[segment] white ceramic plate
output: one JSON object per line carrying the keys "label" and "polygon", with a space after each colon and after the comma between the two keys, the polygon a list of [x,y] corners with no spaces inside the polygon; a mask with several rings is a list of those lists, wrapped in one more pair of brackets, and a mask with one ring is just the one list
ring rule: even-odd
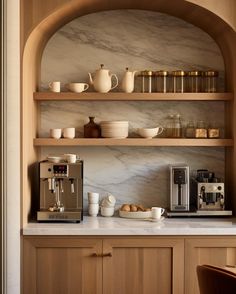
{"label": "white ceramic plate", "polygon": [[144,219],[151,218],[152,213],[150,212],[152,211],[146,211],[142,212],[142,211],[135,212],[131,212],[123,211],[119,210],[119,216],[123,218],[140,219]]}

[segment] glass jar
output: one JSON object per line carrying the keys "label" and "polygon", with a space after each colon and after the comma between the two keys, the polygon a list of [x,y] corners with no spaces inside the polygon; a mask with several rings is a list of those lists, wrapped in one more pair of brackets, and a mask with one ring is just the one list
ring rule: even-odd
{"label": "glass jar", "polygon": [[165,135],[167,138],[171,138],[173,137],[174,121],[174,115],[172,114],[168,116],[168,118],[165,129]]}
{"label": "glass jar", "polygon": [[201,92],[201,71],[189,71],[188,74],[188,91],[192,93],[197,93]]}
{"label": "glass jar", "polygon": [[155,91],[161,93],[165,93],[169,92],[169,76],[168,71],[161,70],[156,72],[155,71],[156,87]]}
{"label": "glass jar", "polygon": [[178,93],[182,93],[186,92],[186,72],[181,70],[177,70],[172,72],[172,88],[173,92]]}
{"label": "glass jar", "polygon": [[218,125],[215,123],[211,123],[208,128],[208,138],[219,138],[220,136],[220,128],[216,126]]}
{"label": "glass jar", "polygon": [[144,70],[143,72],[142,70],[138,76],[140,77],[141,81],[141,92],[144,93],[152,93],[153,91],[153,82],[152,84],[153,76],[153,72],[149,70]]}
{"label": "glass jar", "polygon": [[185,132],[185,137],[188,138],[194,138],[195,136],[195,126],[193,121],[189,121],[186,125]]}
{"label": "glass jar", "polygon": [[173,133],[172,136],[174,138],[178,138],[182,137],[182,127],[181,118],[180,114],[176,114],[174,117]]}
{"label": "glass jar", "polygon": [[218,77],[219,73],[218,71],[208,70],[210,71],[206,71],[202,72],[202,80],[203,88],[204,92],[217,92],[217,86],[218,88],[217,82],[218,84]]}
{"label": "glass jar", "polygon": [[198,120],[197,125],[195,132],[195,137],[198,138],[207,138],[207,130],[206,123],[203,121],[199,121]]}

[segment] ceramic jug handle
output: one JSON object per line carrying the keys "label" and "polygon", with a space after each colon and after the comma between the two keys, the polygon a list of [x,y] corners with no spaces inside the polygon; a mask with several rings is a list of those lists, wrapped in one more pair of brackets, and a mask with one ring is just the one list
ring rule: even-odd
{"label": "ceramic jug handle", "polygon": [[113,75],[114,76],[116,80],[116,84],[112,87],[111,86],[111,90],[118,86],[118,76],[117,78],[116,74],[111,74],[111,79]]}
{"label": "ceramic jug handle", "polygon": [[158,131],[157,135],[160,135],[164,130],[164,128],[163,127],[159,127],[160,130]]}
{"label": "ceramic jug handle", "polygon": [[162,216],[165,211],[164,207],[163,209],[162,207],[161,214]]}

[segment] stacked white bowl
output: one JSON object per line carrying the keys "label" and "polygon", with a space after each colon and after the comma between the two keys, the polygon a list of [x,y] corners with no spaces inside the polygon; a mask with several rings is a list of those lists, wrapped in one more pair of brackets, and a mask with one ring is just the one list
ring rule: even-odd
{"label": "stacked white bowl", "polygon": [[97,215],[99,211],[99,193],[92,192],[88,192],[88,212],[90,216],[97,216]]}
{"label": "stacked white bowl", "polygon": [[110,217],[108,216],[113,216],[115,210],[115,206],[116,200],[114,196],[112,195],[108,195],[107,197],[103,198],[103,200],[101,202],[101,215],[103,216]]}
{"label": "stacked white bowl", "polygon": [[129,122],[127,121],[104,121],[100,123],[101,127],[101,133],[102,137],[107,138],[127,138],[128,136]]}

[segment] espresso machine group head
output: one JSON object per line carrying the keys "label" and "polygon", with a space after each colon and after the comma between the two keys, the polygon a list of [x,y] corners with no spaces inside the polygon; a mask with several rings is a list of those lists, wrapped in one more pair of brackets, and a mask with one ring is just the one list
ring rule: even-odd
{"label": "espresso machine group head", "polygon": [[83,161],[78,160],[76,163],[53,163],[46,161],[40,162],[40,211],[37,212],[37,221],[69,221],[78,222],[83,219]]}

